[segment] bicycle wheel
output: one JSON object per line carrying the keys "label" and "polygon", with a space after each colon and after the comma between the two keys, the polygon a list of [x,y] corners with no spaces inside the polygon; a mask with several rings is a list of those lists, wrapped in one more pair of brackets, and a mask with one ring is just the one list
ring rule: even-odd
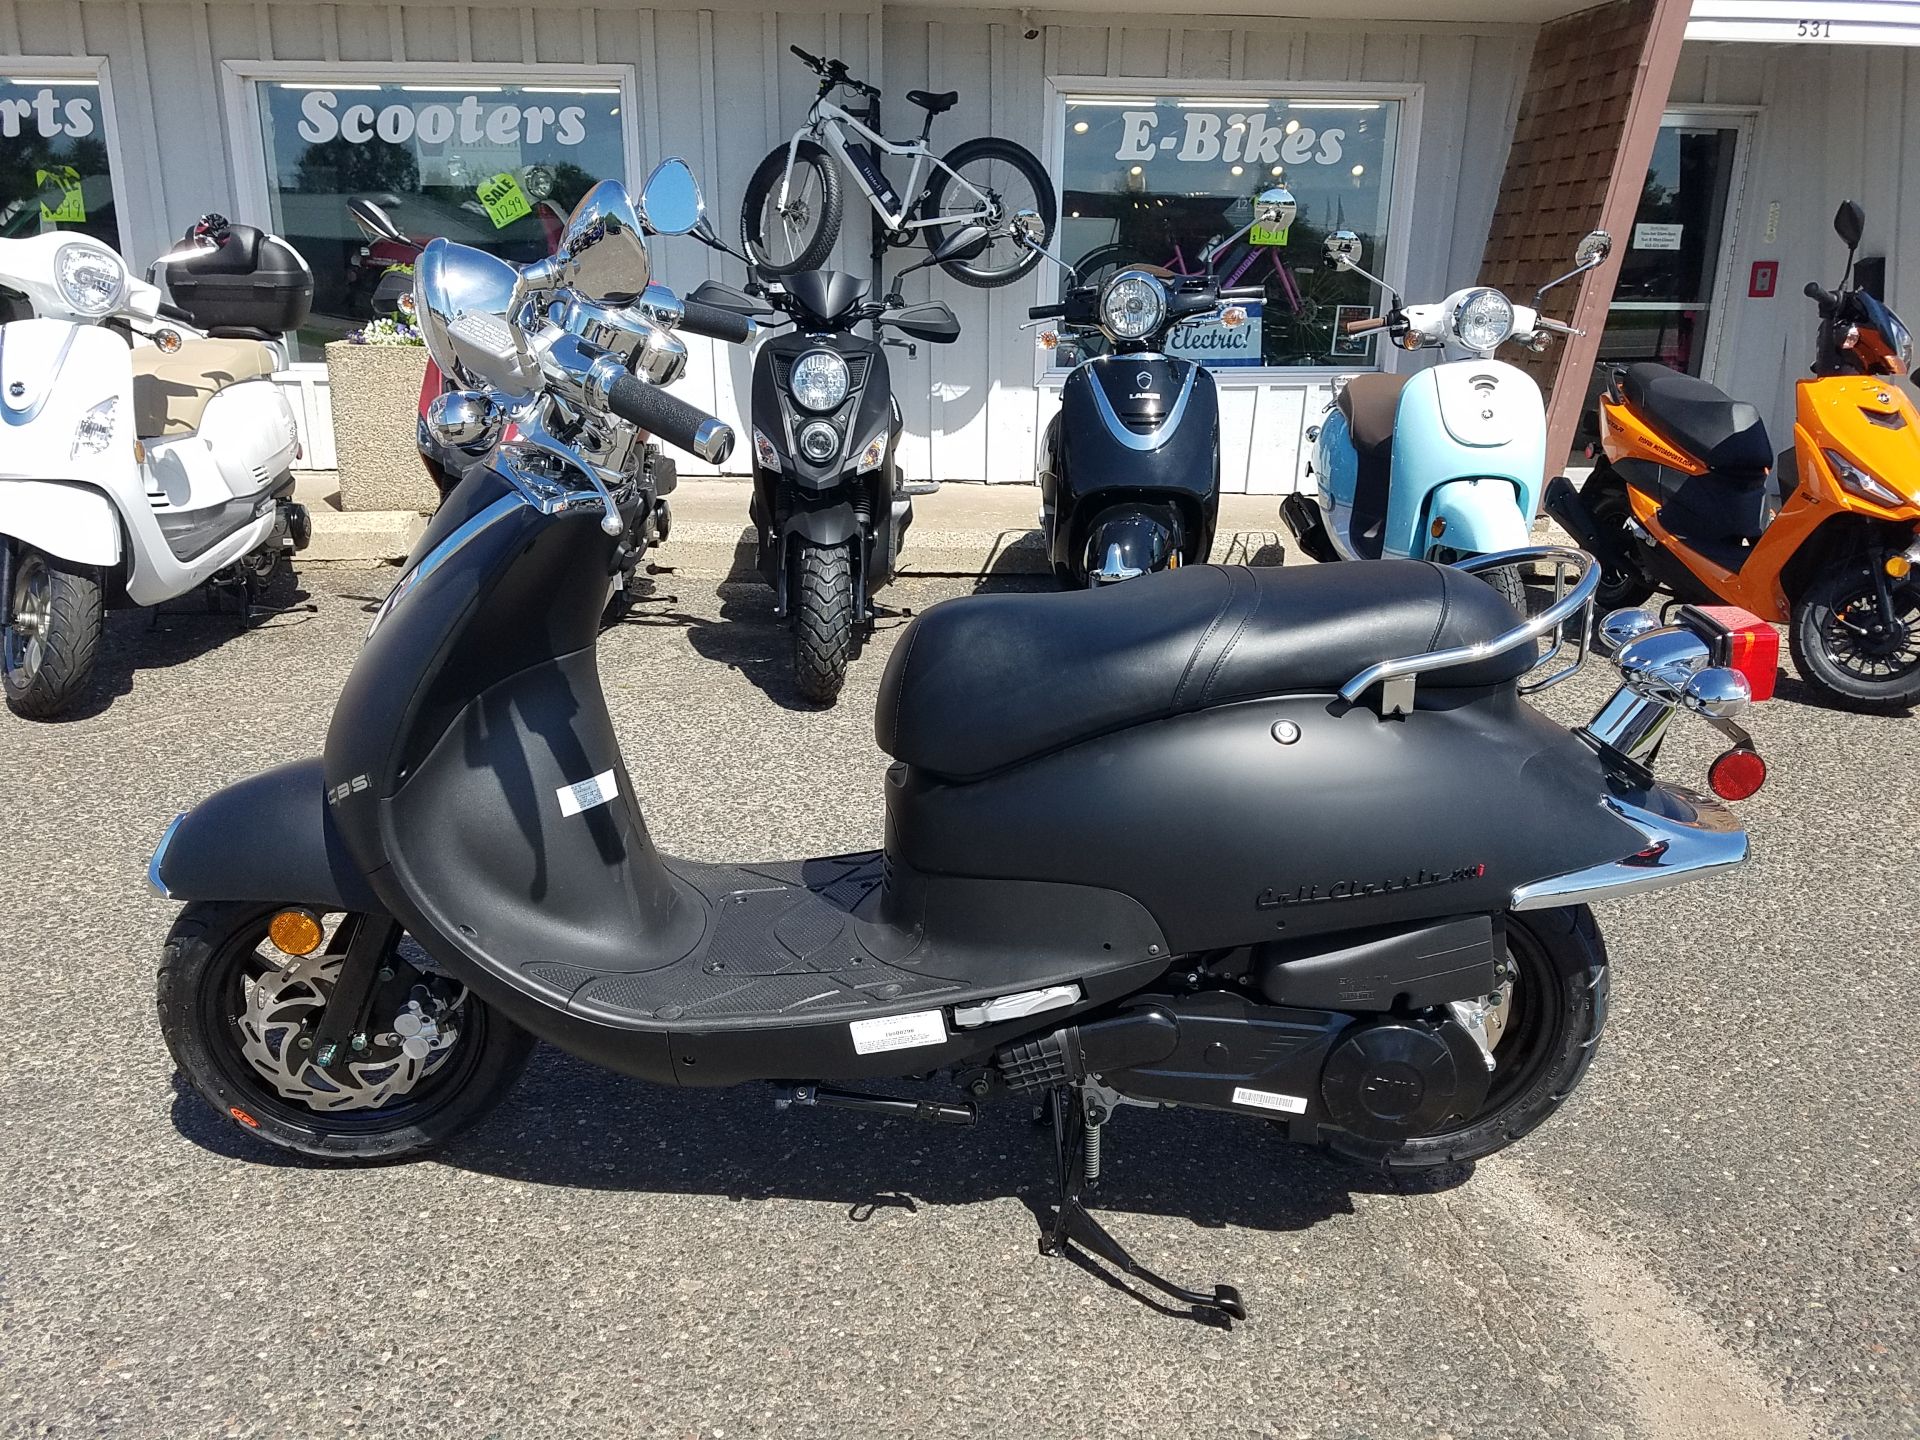
{"label": "bicycle wheel", "polygon": [[956,224],[981,223],[990,234],[987,248],[972,260],[947,262],[940,267],[960,282],[978,288],[1000,288],[1030,272],[1039,261],[1039,253],[1017,237],[1016,228],[1023,211],[1038,217],[1038,233],[1029,237],[1042,248],[1051,243],[1058,217],[1051,179],[1036,157],[1015,142],[989,137],[965,142],[944,157],[927,190],[921,215],[950,222],[927,226],[928,244],[936,249]]}
{"label": "bicycle wheel", "polygon": [[743,201],[741,228],[743,246],[756,267],[779,276],[820,268],[829,260],[842,220],[842,197],[836,165],[823,147],[811,140],[802,140],[794,153],[791,180],[782,199],[782,182],[787,176],[788,147],[780,145],[760,163],[747,185]]}
{"label": "bicycle wheel", "polygon": [[1098,287],[1120,270],[1132,266],[1158,265],[1137,246],[1118,241],[1104,244],[1089,252],[1073,264],[1078,283]]}

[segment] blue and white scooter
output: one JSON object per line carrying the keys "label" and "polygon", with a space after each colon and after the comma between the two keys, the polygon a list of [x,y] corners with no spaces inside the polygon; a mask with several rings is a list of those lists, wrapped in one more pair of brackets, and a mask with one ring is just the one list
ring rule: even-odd
{"label": "blue and white scooter", "polygon": [[[1499,291],[1484,287],[1463,288],[1437,303],[1406,306],[1393,288],[1359,266],[1361,241],[1344,229],[1327,237],[1326,257],[1337,269],[1350,269],[1381,286],[1393,301],[1387,314],[1346,322],[1347,336],[1385,329],[1403,349],[1441,348],[1445,362],[1413,374],[1367,373],[1353,377],[1331,402],[1321,423],[1306,432],[1314,447],[1310,489],[1283,497],[1280,513],[1301,549],[1314,559],[1423,558],[1447,562],[1527,547],[1545,481],[1546,419],[1540,389],[1528,373],[1491,357],[1507,341],[1543,351],[1549,334],[1575,335],[1573,328],[1537,313],[1546,291],[1601,264],[1611,250],[1610,236],[1592,231],[1578,246],[1575,269],[1542,287],[1531,308],[1515,306]],[[1525,602],[1518,569],[1503,567],[1481,573],[1518,608]]]}

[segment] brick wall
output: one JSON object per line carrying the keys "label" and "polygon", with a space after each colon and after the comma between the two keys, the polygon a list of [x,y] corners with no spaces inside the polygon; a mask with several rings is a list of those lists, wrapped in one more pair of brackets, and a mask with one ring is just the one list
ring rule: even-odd
{"label": "brick wall", "polygon": [[1589,332],[1583,339],[1554,340],[1540,357],[1509,349],[1502,356],[1524,365],[1551,391],[1549,465],[1555,470],[1566,451],[1598,347],[1598,338],[1683,40],[1689,0],[1613,0],[1541,27],[1480,272],[1482,280],[1525,304],[1540,284],[1565,272],[1580,238],[1594,228],[1608,228],[1615,237],[1615,258],[1580,283],[1552,292],[1545,308],[1553,318],[1569,319]]}

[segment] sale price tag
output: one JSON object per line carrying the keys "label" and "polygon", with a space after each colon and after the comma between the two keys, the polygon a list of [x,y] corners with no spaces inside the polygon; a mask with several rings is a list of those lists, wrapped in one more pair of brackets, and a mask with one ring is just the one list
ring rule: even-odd
{"label": "sale price tag", "polygon": [[496,228],[501,228],[531,213],[531,205],[514,174],[503,171],[490,177],[477,186],[476,195]]}
{"label": "sale price tag", "polygon": [[50,205],[47,198],[41,199],[40,212],[42,221],[54,223],[83,223],[87,218],[80,174],[73,166],[57,166],[50,170],[37,170],[37,181],[43,197],[58,196],[57,201]]}
{"label": "sale price tag", "polygon": [[1248,237],[1249,244],[1256,246],[1285,246],[1288,242],[1289,226],[1266,224],[1256,222],[1251,228]]}

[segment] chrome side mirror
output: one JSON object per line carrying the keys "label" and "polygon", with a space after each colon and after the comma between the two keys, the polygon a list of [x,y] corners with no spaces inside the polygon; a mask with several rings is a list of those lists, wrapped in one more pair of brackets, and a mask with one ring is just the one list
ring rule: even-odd
{"label": "chrome side mirror", "polygon": [[1597,229],[1588,233],[1577,246],[1574,257],[1576,266],[1582,271],[1594,268],[1606,260],[1611,253],[1612,243],[1611,235],[1605,230]]}
{"label": "chrome side mirror", "polygon": [[648,231],[655,234],[680,235],[693,232],[705,217],[704,201],[697,180],[688,164],[678,157],[669,157],[658,164],[646,180],[642,193],[640,210]]}
{"label": "chrome side mirror", "polygon": [[1364,249],[1358,233],[1343,228],[1330,233],[1326,238],[1323,248],[1325,258],[1339,270],[1357,269]]}
{"label": "chrome side mirror", "polygon": [[[1260,226],[1288,230],[1297,216],[1297,202],[1291,191],[1284,186],[1274,186],[1261,191],[1254,199],[1254,223]],[[1360,244],[1354,236],[1356,247]]]}
{"label": "chrome side mirror", "polygon": [[593,302],[627,303],[644,292],[651,274],[642,221],[624,185],[615,180],[603,180],[592,187],[575,206],[554,255],[522,270],[523,293],[571,287]]}

